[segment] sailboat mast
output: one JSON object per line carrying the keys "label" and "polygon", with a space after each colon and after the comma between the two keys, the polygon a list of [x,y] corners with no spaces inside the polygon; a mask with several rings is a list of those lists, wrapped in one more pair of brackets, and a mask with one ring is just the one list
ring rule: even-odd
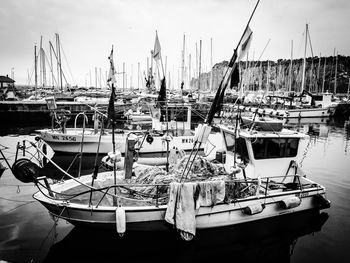
{"label": "sailboat mast", "polygon": [[184,82],[184,78],[185,62],[185,33],[183,36],[183,42],[182,57],[181,73],[181,80],[183,84]]}
{"label": "sailboat mast", "polygon": [[292,77],[293,69],[292,71],[293,65],[293,40],[291,40],[291,59],[290,63],[289,78],[289,92],[291,92],[292,88],[292,83],[293,79]]}
{"label": "sailboat mast", "polygon": [[270,69],[269,58],[267,61],[267,77],[266,90],[267,95],[269,92],[269,88],[270,74]]}
{"label": "sailboat mast", "polygon": [[301,91],[305,89],[305,79],[306,63],[306,56],[307,42],[308,28],[308,24],[306,24],[305,39],[304,55],[303,60],[303,67],[302,78]]}
{"label": "sailboat mast", "polygon": [[201,60],[202,44],[202,40],[200,40],[199,55],[199,67],[198,72],[199,70],[198,75],[198,97],[199,99],[200,87],[200,83],[201,67]]}
{"label": "sailboat mast", "polygon": [[210,73],[211,71],[210,78],[210,89],[208,90],[212,91],[213,89],[213,57],[212,59],[213,55],[213,40],[212,38],[210,39],[211,43],[211,57],[210,61],[211,65],[210,66]]}
{"label": "sailboat mast", "polygon": [[44,86],[43,79],[43,61],[42,46],[42,37],[41,35],[40,41],[39,56],[40,66],[39,77],[39,81],[41,86]]}
{"label": "sailboat mast", "polygon": [[62,75],[61,57],[60,44],[59,36],[56,32],[56,38],[57,48],[58,62],[59,68],[60,84],[61,92],[63,92]]}
{"label": "sailboat mast", "polygon": [[326,57],[325,57],[323,70],[323,74],[322,89],[322,93],[324,93],[325,80],[326,66]]}
{"label": "sailboat mast", "polygon": [[138,62],[138,76],[137,87],[138,91],[140,89],[139,85],[140,75],[140,62]]}
{"label": "sailboat mast", "polygon": [[310,70],[309,73],[310,71],[310,78],[309,91],[312,92],[313,90],[313,69],[314,65],[313,60],[313,56],[312,58]]}
{"label": "sailboat mast", "polygon": [[37,48],[35,44],[34,49],[34,58],[35,66],[34,64],[35,76],[35,99],[37,99],[37,59],[36,48]]}
{"label": "sailboat mast", "polygon": [[53,71],[52,56],[52,46],[51,42],[49,42],[50,44],[50,50],[49,48],[50,52],[50,56],[51,72],[51,86],[54,87],[54,75]]}
{"label": "sailboat mast", "polygon": [[122,71],[123,77],[123,92],[125,92],[125,62],[123,62],[123,73]]}
{"label": "sailboat mast", "polygon": [[319,93],[319,82],[320,74],[321,60],[321,52],[320,54],[318,64],[317,79],[316,83],[317,89],[316,93]]}
{"label": "sailboat mast", "polygon": [[334,90],[334,94],[336,95],[337,91],[337,74],[338,60],[338,51],[336,57],[335,73]]}
{"label": "sailboat mast", "polygon": [[191,84],[191,54],[189,54],[189,61],[188,59],[189,63],[188,61],[189,66],[189,70],[188,71],[189,73],[188,76],[189,74],[188,79],[189,77],[188,84],[189,88]]}

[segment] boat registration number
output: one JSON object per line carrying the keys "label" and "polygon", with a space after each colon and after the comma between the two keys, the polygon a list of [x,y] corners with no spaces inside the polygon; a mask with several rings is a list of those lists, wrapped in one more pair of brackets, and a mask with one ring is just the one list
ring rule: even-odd
{"label": "boat registration number", "polygon": [[192,138],[185,138],[187,139],[182,139],[182,143],[193,143],[194,141],[194,139]]}
{"label": "boat registration number", "polygon": [[309,193],[308,192],[303,192],[295,195],[298,197],[302,197],[300,198],[305,197],[309,196]]}
{"label": "boat registration number", "polygon": [[66,136],[62,135],[58,136],[59,135],[52,135],[52,137],[54,140],[63,141],[76,141],[76,137],[72,136]]}

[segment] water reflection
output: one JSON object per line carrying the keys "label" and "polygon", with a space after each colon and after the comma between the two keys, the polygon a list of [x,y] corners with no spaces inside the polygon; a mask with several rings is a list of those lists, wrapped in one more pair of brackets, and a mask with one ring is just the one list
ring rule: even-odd
{"label": "water reflection", "polygon": [[320,231],[328,218],[328,214],[311,211],[291,215],[287,215],[254,223],[250,223],[227,228],[223,228],[198,232],[194,240],[190,242],[182,241],[175,231],[165,232],[126,232],[124,237],[119,237],[116,231],[107,231],[79,228],[75,227],[64,239],[51,247],[44,262],[102,262],[117,261],[126,259],[130,262],[214,262],[221,260],[239,262],[289,262],[293,256],[293,248],[300,237]]}

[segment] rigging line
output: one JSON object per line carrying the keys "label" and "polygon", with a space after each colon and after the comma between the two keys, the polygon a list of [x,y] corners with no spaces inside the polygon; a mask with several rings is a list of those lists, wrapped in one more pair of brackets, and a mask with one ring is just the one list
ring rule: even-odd
{"label": "rigging line", "polygon": [[314,57],[312,45],[311,40],[310,33],[308,29],[307,33],[308,33],[309,42],[311,50],[312,57]]}
{"label": "rigging line", "polygon": [[58,60],[59,67],[64,79],[67,85],[68,83],[66,77],[62,69],[62,64],[60,63],[57,55],[51,42],[49,42],[52,49],[54,55],[56,59],[57,62]]}
{"label": "rigging line", "polygon": [[58,84],[55,77],[54,78],[53,69],[52,65],[51,65],[46,53],[44,53],[45,55],[45,57],[49,66],[53,80],[57,86]]}
{"label": "rigging line", "polygon": [[267,47],[271,39],[269,39],[262,52],[258,59],[258,60],[254,65],[253,67],[255,68],[257,66],[258,62],[262,62],[260,60],[265,51],[265,50]]}
{"label": "rigging line", "polygon": [[26,203],[19,205],[14,208],[4,212],[0,214],[0,216],[2,216],[6,214],[10,213],[23,206],[33,203],[37,202],[33,200],[34,201],[27,201]]}
{"label": "rigging line", "polygon": [[63,52],[64,57],[69,71],[73,81],[74,84],[75,82],[75,81],[72,73],[67,59],[63,48],[62,43],[60,43],[60,46]]}
{"label": "rigging line", "polygon": [[0,200],[1,199],[8,201],[16,202],[27,203],[31,203],[36,201],[31,201],[19,200],[11,199],[3,197],[0,196]]}

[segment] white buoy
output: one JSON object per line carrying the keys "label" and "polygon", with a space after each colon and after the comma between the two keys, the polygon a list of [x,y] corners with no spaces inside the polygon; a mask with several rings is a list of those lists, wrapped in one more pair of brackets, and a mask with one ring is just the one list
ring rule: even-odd
{"label": "white buoy", "polygon": [[253,204],[248,206],[243,209],[243,211],[245,214],[252,215],[257,214],[262,212],[265,207],[265,205],[263,204],[257,203],[259,204]]}
{"label": "white buoy", "polygon": [[125,211],[122,207],[118,207],[116,210],[116,227],[118,234],[122,237],[124,234],[126,230],[126,218]]}
{"label": "white buoy", "polygon": [[300,205],[301,203],[301,199],[299,197],[293,196],[294,197],[290,197],[283,200],[279,202],[280,207],[286,209],[288,209],[296,207]]}

